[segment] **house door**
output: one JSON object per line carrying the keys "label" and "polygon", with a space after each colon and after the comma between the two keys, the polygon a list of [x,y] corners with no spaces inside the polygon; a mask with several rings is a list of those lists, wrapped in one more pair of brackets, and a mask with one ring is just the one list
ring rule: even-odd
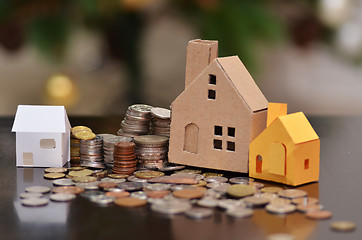
{"label": "house door", "polygon": [[196,124],[192,123],[186,125],[185,130],[184,147],[184,151],[185,151],[196,154],[198,150],[198,138],[199,128]]}
{"label": "house door", "polygon": [[268,156],[269,173],[277,174],[278,175],[285,176],[286,174],[286,147],[281,143],[272,143],[269,149]]}

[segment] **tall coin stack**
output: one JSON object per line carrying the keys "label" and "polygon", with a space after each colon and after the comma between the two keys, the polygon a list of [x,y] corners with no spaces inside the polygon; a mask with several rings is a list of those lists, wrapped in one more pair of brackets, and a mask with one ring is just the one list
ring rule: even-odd
{"label": "tall coin stack", "polygon": [[80,161],[81,166],[99,168],[104,168],[104,166],[102,162],[103,160],[103,138],[99,136],[97,136],[93,139],[83,140],[80,141],[80,157],[81,163]]}
{"label": "tall coin stack", "polygon": [[[76,126],[71,129],[70,140],[70,160],[72,164],[80,164],[80,138],[78,138],[74,135],[78,132],[86,131],[91,132],[93,131],[89,128],[85,126]],[[79,137],[79,134],[78,135]]]}
{"label": "tall coin stack", "polygon": [[150,135],[145,135],[141,136],[138,136],[133,139],[136,145],[136,154],[138,161],[138,167],[147,169],[161,168],[165,166],[167,162],[168,158],[168,138],[164,136]]}
{"label": "tall coin stack", "polygon": [[112,170],[113,173],[122,174],[132,175],[135,170],[136,170],[137,162],[135,152],[135,143],[131,142],[116,142],[114,146],[114,162]]}
{"label": "tall coin stack", "polygon": [[114,159],[114,152],[115,144],[118,142],[132,142],[133,139],[130,137],[118,136],[112,135],[114,136],[108,136],[103,138],[103,155],[105,164],[110,167],[113,167]]}
{"label": "tall coin stack", "polygon": [[121,136],[132,137],[148,134],[150,129],[151,115],[151,106],[142,104],[135,104],[137,105],[133,105],[129,106],[125,116],[122,122],[121,123],[121,127],[117,133],[117,135]]}
{"label": "tall coin stack", "polygon": [[152,108],[151,111],[153,119],[153,134],[156,135],[164,136],[169,137],[170,135],[171,112],[169,109],[161,108]]}

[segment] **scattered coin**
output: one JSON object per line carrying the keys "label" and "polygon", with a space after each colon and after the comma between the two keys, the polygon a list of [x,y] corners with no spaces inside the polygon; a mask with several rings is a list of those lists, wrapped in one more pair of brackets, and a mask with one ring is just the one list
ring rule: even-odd
{"label": "scattered coin", "polygon": [[279,214],[285,214],[294,212],[296,210],[296,206],[292,204],[269,204],[266,206],[266,210],[272,213]]}
{"label": "scattered coin", "polygon": [[113,188],[117,186],[119,184],[115,182],[100,182],[99,184],[98,182],[98,187],[103,188]]}
{"label": "scattered coin", "polygon": [[135,182],[123,182],[125,183],[120,183],[118,184],[118,188],[123,189],[127,191],[133,191],[140,190],[145,186],[141,183]]}
{"label": "scattered coin", "polygon": [[71,179],[57,179],[53,181],[53,185],[58,186],[70,186],[75,185],[74,181]]}
{"label": "scattered coin", "polygon": [[256,189],[260,189],[264,187],[264,184],[259,182],[249,182],[249,184],[247,185],[254,187]]}
{"label": "scattered coin", "polygon": [[176,172],[181,173],[188,173],[197,174],[201,174],[202,171],[201,170],[191,169],[184,169]]}
{"label": "scattered coin", "polygon": [[321,205],[317,203],[311,203],[309,204],[305,204],[307,205],[301,204],[297,205],[297,210],[301,212],[306,212],[311,211],[322,210],[324,208],[323,205]]}
{"label": "scattered coin", "polygon": [[162,200],[153,204],[152,203],[151,209],[154,211],[165,214],[177,214],[182,213],[190,209],[192,206],[188,201],[172,200]]}
{"label": "scattered coin", "polygon": [[174,191],[173,194],[175,197],[189,199],[201,198],[204,196],[206,189],[202,187],[194,187],[194,188],[178,190]]}
{"label": "scattered coin", "polygon": [[166,175],[162,172],[149,170],[144,170],[142,171],[138,171],[134,173],[136,174],[134,174],[137,178],[148,179],[154,178],[156,177],[160,177]]}
{"label": "scattered coin", "polygon": [[108,174],[109,179],[110,178],[119,179],[123,179],[129,177],[129,175],[125,174],[119,174],[111,173],[113,174]]}
{"label": "scattered coin", "polygon": [[277,197],[278,198],[272,199],[271,198],[270,203],[274,205],[280,205],[287,204],[291,204],[291,200],[289,199]]}
{"label": "scattered coin", "polygon": [[59,179],[65,177],[65,174],[63,173],[53,172],[51,173],[45,173],[43,177],[46,179],[51,179],[51,180],[55,179]]}
{"label": "scattered coin", "polygon": [[44,169],[44,172],[47,173],[64,173],[68,171],[68,169],[63,167],[50,167],[52,168],[48,168]]}
{"label": "scattered coin", "polygon": [[219,203],[217,199],[209,197],[205,197],[201,199],[196,203],[200,206],[202,207],[206,207],[211,208],[218,206],[218,202]]}
{"label": "scattered coin", "polygon": [[73,200],[76,196],[75,194],[59,193],[54,193],[56,194],[52,194],[49,196],[52,201],[63,202],[69,201]]}
{"label": "scattered coin", "polygon": [[223,199],[218,201],[218,207],[222,208],[223,209],[227,209],[242,208],[246,207],[245,203],[243,201],[232,199]]}
{"label": "scattered coin", "polygon": [[308,218],[317,220],[321,220],[328,219],[332,217],[332,213],[330,211],[322,210],[317,210],[313,211],[310,211],[305,213],[305,216]]}
{"label": "scattered coin", "polygon": [[123,191],[112,192],[114,191],[106,192],[105,195],[107,196],[115,198],[120,198],[129,197],[130,195],[130,193],[126,191],[122,190]]}
{"label": "scattered coin", "polygon": [[97,190],[99,189],[98,184],[101,182],[99,181],[94,181],[92,182],[77,182],[76,185],[77,187],[84,188],[86,190]]}
{"label": "scattered coin", "polygon": [[139,207],[143,206],[147,204],[147,200],[140,199],[138,198],[127,197],[123,198],[118,198],[115,200],[115,204],[119,206],[126,207]]}
{"label": "scattered coin", "polygon": [[205,178],[212,177],[221,177],[224,175],[220,173],[209,172],[204,173],[202,174]]}
{"label": "scattered coin", "polygon": [[103,195],[99,195],[97,196],[92,197],[91,196],[90,201],[100,205],[106,205],[110,204],[114,202],[114,198],[109,196]]}
{"label": "scattered coin", "polygon": [[296,198],[292,199],[292,203],[298,205],[316,204],[319,203],[319,199],[311,197],[304,197],[302,198]]}
{"label": "scattered coin", "polygon": [[135,198],[144,199],[142,200],[147,200],[147,196],[145,192],[143,191],[135,191],[137,192],[132,192],[130,196],[130,197]]}
{"label": "scattered coin", "polygon": [[247,177],[235,177],[230,179],[229,178],[229,182],[233,184],[244,184],[248,185],[250,181],[251,182],[254,182],[254,179]]}
{"label": "scattered coin", "polygon": [[141,182],[146,183],[147,181],[147,179],[145,179],[139,178],[133,175],[131,177],[130,175],[127,179],[128,181],[135,182]]}
{"label": "scattered coin", "polygon": [[27,193],[28,192],[41,193],[46,193],[50,192],[51,188],[50,187],[42,186],[30,186],[32,187],[28,187],[25,189]]}
{"label": "scattered coin", "polygon": [[78,177],[89,176],[93,174],[93,171],[89,169],[84,169],[82,170],[74,171],[70,171],[68,174],[69,176],[74,177]]}
{"label": "scattered coin", "polygon": [[80,176],[78,177],[74,177],[71,179],[75,182],[80,183],[88,183],[97,181],[97,178],[92,176]]}
{"label": "scattered coin", "polygon": [[56,187],[52,189],[52,192],[55,193],[66,193],[75,194],[79,194],[85,191],[84,190],[84,189],[79,187],[73,186],[62,186],[60,187]]}
{"label": "scattered coin", "polygon": [[277,193],[283,190],[282,188],[278,187],[264,187],[263,189],[262,187],[260,191],[264,193]]}
{"label": "scattered coin", "polygon": [[73,134],[75,138],[82,140],[91,140],[95,138],[96,136],[93,132],[87,131],[80,131],[76,132]]}
{"label": "scattered coin", "polygon": [[192,208],[188,210],[185,213],[186,216],[193,219],[201,219],[211,217],[213,214],[213,210],[205,208]]}
{"label": "scattered coin", "polygon": [[152,198],[163,198],[169,194],[171,192],[168,190],[146,190],[145,192],[147,196],[147,197]]}
{"label": "scattered coin", "polygon": [[169,119],[171,116],[171,111],[168,109],[156,107],[153,107],[151,110],[152,115],[154,115],[156,117],[163,119]]}
{"label": "scattered coin", "polygon": [[22,199],[21,202],[24,206],[28,206],[35,207],[47,205],[49,202],[49,200],[45,198],[24,198],[26,199]]}
{"label": "scattered coin", "polygon": [[269,199],[264,197],[258,196],[248,196],[250,197],[246,197],[243,199],[247,206],[250,207],[260,207],[265,205],[269,203],[270,201]]}
{"label": "scattered coin", "polygon": [[80,131],[88,131],[92,132],[92,131],[89,127],[85,126],[76,126],[72,128],[71,127],[71,131],[72,133]]}
{"label": "scattered coin", "polygon": [[212,183],[225,183],[229,180],[227,178],[220,176],[210,176],[208,178],[207,176],[204,180],[207,182]]}
{"label": "scattered coin", "polygon": [[278,195],[281,197],[292,199],[296,198],[300,198],[305,197],[307,196],[307,192],[302,190],[294,189],[285,189],[287,190],[282,190],[278,192]]}
{"label": "scattered coin", "polygon": [[43,197],[43,194],[42,193],[34,192],[25,192],[21,194],[20,193],[20,198],[24,199],[27,198],[39,198]]}
{"label": "scattered coin", "polygon": [[121,178],[121,179],[114,178],[104,177],[106,178],[102,178],[101,181],[102,182],[112,182],[119,183],[126,182],[126,179]]}
{"label": "scattered coin", "polygon": [[70,171],[78,171],[86,169],[86,167],[76,166],[74,166],[67,169]]}
{"label": "scattered coin", "polygon": [[252,210],[248,208],[244,208],[240,207],[241,208],[230,208],[226,210],[226,214],[229,216],[236,218],[245,218],[249,217],[253,215],[253,210]]}
{"label": "scattered coin", "polygon": [[238,198],[249,196],[254,194],[255,191],[254,188],[248,185],[240,184],[235,184],[228,187],[227,192],[230,196]]}
{"label": "scattered coin", "polygon": [[102,192],[100,191],[84,191],[86,192],[82,192],[81,195],[83,197],[90,199],[94,197],[106,195]]}
{"label": "scattered coin", "polygon": [[271,234],[267,236],[267,240],[293,240],[297,239],[292,235],[287,233],[273,233],[275,234]]}
{"label": "scattered coin", "polygon": [[332,230],[340,232],[347,232],[352,231],[356,229],[356,224],[354,222],[348,221],[335,221],[330,224]]}

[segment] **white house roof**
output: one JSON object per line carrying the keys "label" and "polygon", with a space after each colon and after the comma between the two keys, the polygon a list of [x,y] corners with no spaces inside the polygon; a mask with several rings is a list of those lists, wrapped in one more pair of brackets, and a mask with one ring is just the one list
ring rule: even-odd
{"label": "white house roof", "polygon": [[62,133],[66,132],[66,128],[70,128],[70,125],[66,111],[64,106],[51,106],[29,105],[19,105],[16,113],[12,129],[12,132],[41,132]]}

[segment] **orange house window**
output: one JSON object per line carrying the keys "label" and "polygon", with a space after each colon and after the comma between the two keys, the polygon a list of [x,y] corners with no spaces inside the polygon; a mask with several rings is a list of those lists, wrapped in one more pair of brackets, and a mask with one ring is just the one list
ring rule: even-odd
{"label": "orange house window", "polygon": [[256,173],[262,173],[262,157],[261,155],[257,155],[256,160]]}
{"label": "orange house window", "polygon": [[304,164],[304,168],[305,170],[309,169],[309,159],[305,159]]}

